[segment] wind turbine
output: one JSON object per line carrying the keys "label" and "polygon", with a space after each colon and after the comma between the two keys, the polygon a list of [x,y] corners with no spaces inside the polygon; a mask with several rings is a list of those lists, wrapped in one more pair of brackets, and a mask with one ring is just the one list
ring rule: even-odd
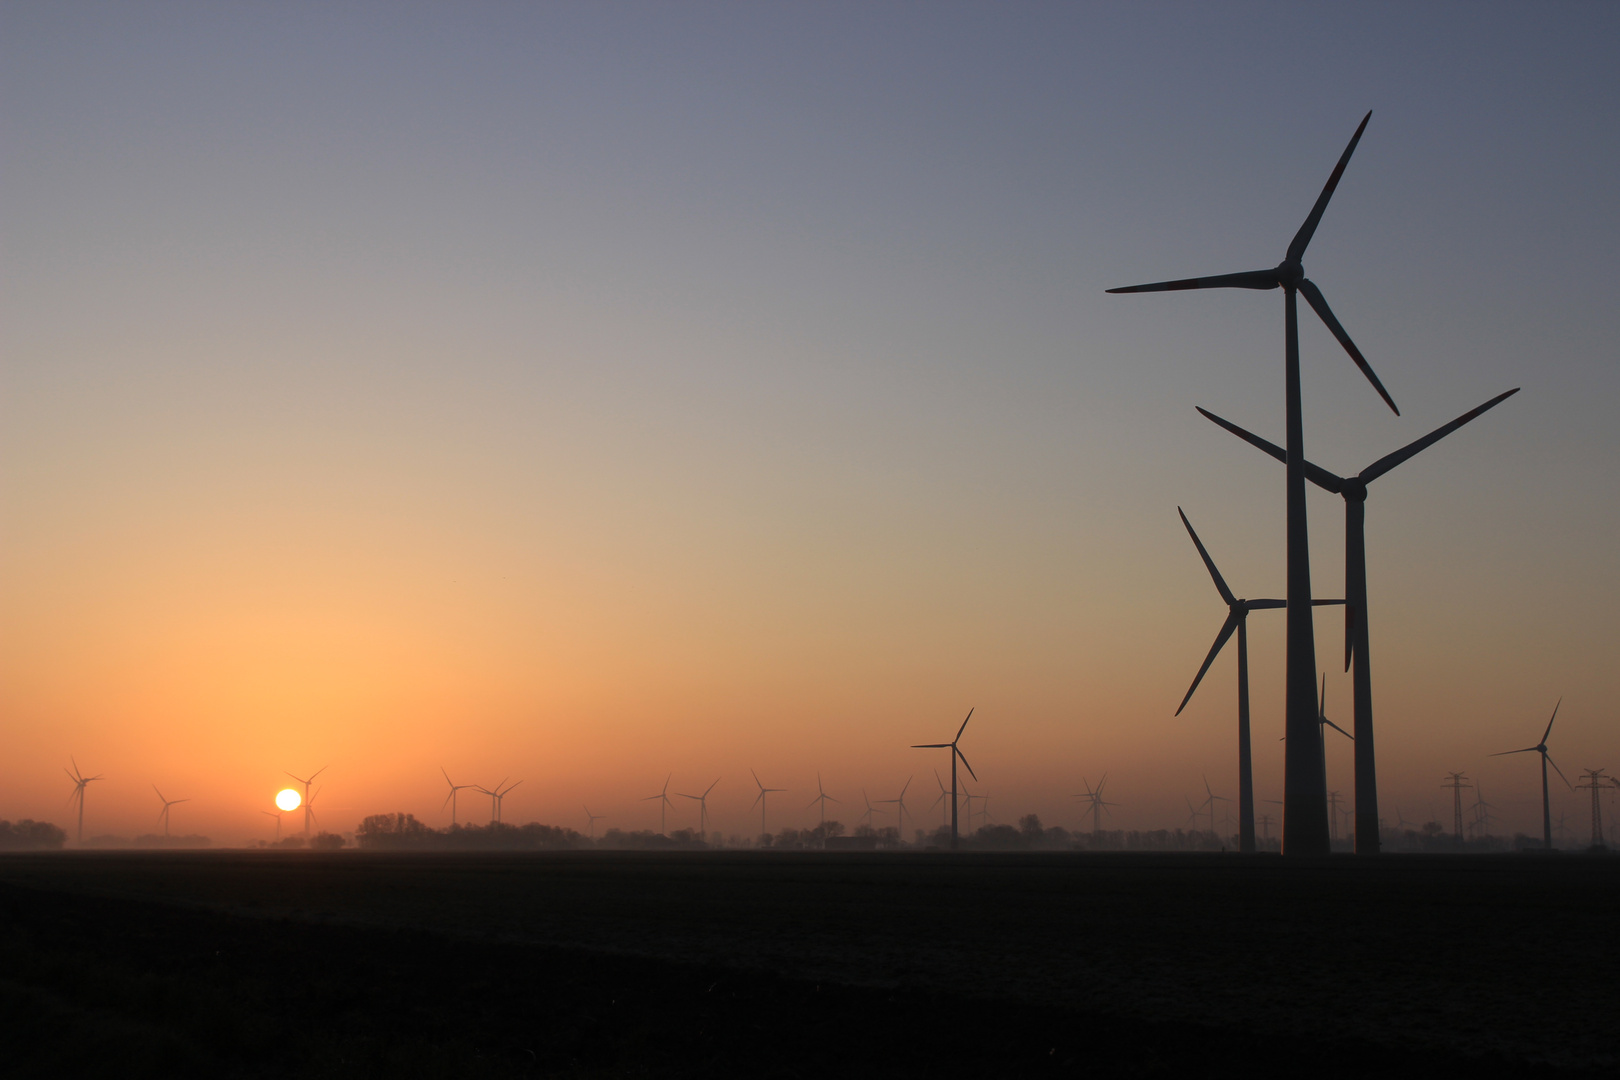
{"label": "wind turbine", "polygon": [[1206,777],[1202,778],[1206,788],[1206,798],[1194,811],[1195,816],[1207,810],[1209,817],[1209,831],[1212,837],[1218,835],[1215,824],[1216,802],[1231,802],[1227,797],[1215,795]]}
{"label": "wind turbine", "polygon": [[448,775],[447,771],[441,765],[441,772],[444,776],[449,786],[449,793],[445,802],[452,810],[452,825],[457,824],[457,792],[464,789],[478,789],[476,785],[455,785]]}
{"label": "wind turbine", "polygon": [[949,809],[947,805],[952,799],[952,793],[945,787],[937,769],[933,770],[940,789],[940,794],[936,800],[930,807],[930,812],[936,805],[942,809],[942,829],[949,824]]}
{"label": "wind turbine", "polygon": [[1552,851],[1553,830],[1550,807],[1547,768],[1549,763],[1570,789],[1575,790],[1556,764],[1551,762],[1547,746],[1547,739],[1561,703],[1561,697],[1556,704],[1548,724],[1540,741],[1536,745],[1511,751],[1497,753],[1490,756],[1502,756],[1526,752],[1538,752],[1541,761],[1542,794],[1544,826],[1544,850]]}
{"label": "wind turbine", "polygon": [[73,767],[72,771],[65,770],[75,786],[67,801],[70,806],[76,800],[78,804],[78,825],[76,843],[82,843],[85,789],[89,783],[103,779],[101,775],[89,777],[84,777],[78,768],[75,759],[70,756]]}
{"label": "wind turbine", "polygon": [[788,789],[768,788],[764,786],[752,768],[751,773],[759,789],[755,802],[750,806],[756,805],[760,808],[761,818],[761,836],[768,836],[766,825],[766,794],[773,792],[781,792]]}
{"label": "wind turbine", "polygon": [[280,843],[281,835],[282,811],[260,811],[263,813],[274,818],[276,822],[275,842]]}
{"label": "wind turbine", "polygon": [[[1301,463],[1305,477],[1320,488],[1341,495],[1346,506],[1345,575],[1345,669],[1352,669],[1354,703],[1356,854],[1376,854],[1379,848],[1376,775],[1372,715],[1372,702],[1368,648],[1369,633],[1365,542],[1365,505],[1370,483],[1519,391],[1517,387],[1497,396],[1396,451],[1377,460],[1350,479],[1329,472],[1304,459]],[[1287,465],[1289,452],[1199,407],[1200,414]]]}
{"label": "wind turbine", "polygon": [[493,823],[500,824],[502,817],[503,798],[524,781],[519,780],[505,786],[498,785],[495,790],[486,792],[492,796]]}
{"label": "wind turbine", "polygon": [[167,800],[154,783],[154,789],[163,805],[158,817],[164,824],[165,831],[164,835],[167,840],[170,836],[170,806],[189,801],[189,798],[173,800]]}
{"label": "wind turbine", "polygon": [[1216,276],[1161,282],[1109,290],[1112,294],[1214,288],[1283,289],[1285,302],[1285,421],[1288,455],[1286,479],[1287,573],[1287,731],[1291,735],[1286,750],[1285,779],[1284,851],[1290,854],[1313,855],[1330,852],[1324,786],[1309,749],[1315,703],[1308,687],[1316,670],[1311,594],[1299,358],[1297,295],[1301,294],[1391,408],[1400,414],[1392,399],[1332,312],[1319,288],[1304,276],[1301,260],[1370,117],[1370,111],[1356,130],[1307,217],[1287,248],[1284,260],[1274,268]]}
{"label": "wind turbine", "polygon": [[957,849],[959,841],[957,787],[957,766],[958,758],[976,782],[978,778],[960,749],[958,743],[975,709],[971,708],[953,741],[942,744],[914,744],[912,748],[949,748],[952,775],[950,824],[951,828],[951,845],[953,850]]}
{"label": "wind turbine", "polygon": [[707,831],[707,820],[706,797],[719,782],[719,777],[700,795],[692,795],[681,793],[676,793],[683,797],[697,801],[700,809],[700,837],[706,837]]}
{"label": "wind turbine", "polygon": [[660,835],[667,835],[667,809],[672,803],[668,797],[667,790],[672,774],[669,774],[663,787],[659,793],[643,798],[639,801],[647,801],[660,800]]}
{"label": "wind turbine", "polygon": [[875,829],[875,814],[878,812],[873,805],[865,788],[862,789],[863,798],[866,808],[863,817],[868,828]]}
{"label": "wind turbine", "polygon": [[1094,835],[1100,833],[1100,817],[1107,807],[1118,805],[1104,800],[1102,796],[1107,777],[1105,773],[1094,791],[1091,787],[1088,779],[1083,778],[1086,790],[1082,793],[1076,793],[1073,797],[1089,799],[1089,804],[1087,808],[1092,815],[1093,823],[1092,831]]}
{"label": "wind turbine", "polygon": [[821,776],[818,771],[817,777],[818,783],[818,796],[814,798],[807,804],[806,808],[820,804],[820,824],[824,827],[826,823],[825,806],[826,801],[840,802],[840,800],[826,794],[822,786]]}
{"label": "wind turbine", "polygon": [[879,805],[895,804],[897,808],[897,835],[903,843],[903,837],[905,817],[907,812],[904,801],[904,797],[911,781],[912,777],[909,776],[898,797],[894,799],[879,800]]}
{"label": "wind turbine", "polygon": [[589,809],[587,805],[584,809],[588,819],[588,827],[589,837],[594,841],[594,822],[603,818],[603,815],[594,815]]}
{"label": "wind turbine", "polygon": [[318,770],[307,779],[299,778],[289,772],[285,774],[304,785],[304,801],[305,819],[304,834],[306,838],[310,833],[314,818],[312,806],[313,800],[310,795],[309,789],[314,779],[320,775],[328,766],[324,766]]}
{"label": "wind turbine", "polygon": [[[1240,851],[1255,852],[1254,818],[1249,698],[1247,625],[1248,614],[1255,610],[1287,608],[1287,601],[1280,599],[1241,599],[1234,596],[1183,511],[1178,506],[1178,512],[1221,597],[1227,603],[1229,611],[1212,647],[1175,714],[1179,716],[1221,650],[1235,631],[1238,639],[1238,688],[1239,814]],[[1312,606],[1343,604],[1344,600],[1312,600]]]}
{"label": "wind turbine", "polygon": [[[1325,805],[1329,793],[1325,790],[1327,773],[1325,748],[1326,744],[1325,728],[1330,727],[1354,742],[1354,736],[1331,721],[1325,714],[1325,673],[1323,673],[1318,708],[1317,743],[1320,773],[1322,777]],[[1337,830],[1335,824],[1333,838],[1337,839]]]}

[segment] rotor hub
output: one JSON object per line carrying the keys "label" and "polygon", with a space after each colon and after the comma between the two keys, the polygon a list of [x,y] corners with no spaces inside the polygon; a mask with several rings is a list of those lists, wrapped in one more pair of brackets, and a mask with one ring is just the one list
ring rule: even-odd
{"label": "rotor hub", "polygon": [[1279,284],[1286,288],[1296,288],[1305,278],[1302,264],[1285,259],[1283,262],[1279,263],[1276,269]]}
{"label": "rotor hub", "polygon": [[1366,483],[1357,478],[1350,478],[1345,480],[1341,494],[1346,501],[1353,502],[1365,502],[1368,494]]}

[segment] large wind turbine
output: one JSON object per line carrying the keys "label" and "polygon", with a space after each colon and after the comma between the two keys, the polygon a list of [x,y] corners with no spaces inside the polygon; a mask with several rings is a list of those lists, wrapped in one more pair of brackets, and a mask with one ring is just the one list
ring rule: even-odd
{"label": "large wind turbine", "polygon": [[105,778],[100,775],[89,777],[84,777],[78,768],[75,759],[70,756],[73,767],[72,771],[64,770],[74,782],[75,787],[68,800],[69,806],[76,800],[78,804],[78,822],[76,843],[82,843],[85,789],[89,783]]}
{"label": "large wind turbine", "polygon": [[327,766],[323,766],[321,770],[318,770],[307,779],[299,778],[289,772],[285,774],[304,785],[304,798],[303,802],[305,813],[304,835],[307,837],[310,833],[314,818],[312,807],[312,800],[309,789],[312,782]]}
{"label": "large wind turbine", "polygon": [[521,780],[513,782],[506,786],[503,779],[503,785],[497,785],[495,790],[486,792],[492,796],[493,808],[493,823],[501,823],[504,797],[523,782]]}
{"label": "large wind turbine", "polygon": [[[1379,849],[1376,770],[1374,747],[1368,645],[1367,589],[1365,547],[1365,504],[1370,483],[1519,391],[1515,388],[1497,396],[1400,449],[1374,462],[1352,478],[1340,477],[1305,460],[1300,461],[1305,477],[1322,489],[1341,495],[1346,504],[1345,579],[1346,620],[1345,669],[1353,668],[1353,696],[1354,700],[1356,853],[1375,854]],[[1286,464],[1290,461],[1287,451],[1199,407],[1203,416]]]}
{"label": "large wind turbine", "polygon": [[839,802],[841,801],[826,794],[823,788],[821,777],[818,771],[817,777],[818,785],[818,796],[814,798],[807,804],[806,809],[812,806],[820,805],[820,824],[823,828],[826,824],[825,805],[826,801]]}
{"label": "large wind turbine", "polygon": [[441,772],[444,776],[449,786],[449,793],[445,802],[452,810],[452,825],[457,824],[457,792],[464,789],[477,789],[477,785],[455,785],[448,775],[447,771],[441,765]]}
{"label": "large wind turbine", "polygon": [[1547,768],[1549,763],[1570,789],[1574,789],[1562,772],[1550,759],[1547,744],[1547,740],[1561,702],[1561,697],[1556,704],[1548,724],[1540,741],[1534,746],[1490,755],[1499,756],[1527,752],[1538,752],[1541,759],[1544,829],[1544,850],[1552,851],[1552,823],[1550,808]]}
{"label": "large wind turbine", "polygon": [[[1235,630],[1238,640],[1238,722],[1240,851],[1255,852],[1254,819],[1249,702],[1247,615],[1254,610],[1286,608],[1287,602],[1281,599],[1239,599],[1234,596],[1183,511],[1178,506],[1178,512],[1229,611],[1212,647],[1175,714],[1180,716],[1207,671]],[[1343,604],[1344,600],[1312,600],[1312,606]]]}
{"label": "large wind turbine", "polygon": [[957,849],[959,840],[957,787],[957,763],[959,759],[976,782],[978,778],[957,745],[975,709],[971,708],[953,741],[942,744],[914,744],[911,748],[948,748],[950,752],[952,779],[950,805],[951,846],[953,850]]}
{"label": "large wind turbine", "polygon": [[165,831],[164,835],[167,840],[170,836],[170,808],[174,805],[191,800],[187,799],[167,800],[158,788],[154,785],[154,790],[164,805],[157,818],[163,822]]}
{"label": "large wind turbine", "polygon": [[1100,815],[1105,812],[1106,808],[1119,805],[1105,800],[1102,797],[1107,777],[1105,773],[1094,791],[1091,787],[1088,779],[1083,778],[1086,790],[1082,793],[1077,793],[1072,797],[1083,798],[1089,800],[1089,810],[1092,815],[1092,831],[1094,836],[1100,832]]}
{"label": "large wind turbine", "polygon": [[788,789],[768,788],[764,786],[752,768],[751,773],[759,789],[754,805],[759,807],[761,815],[761,836],[768,836],[768,831],[766,827],[766,794],[773,792],[781,792]]}
{"label": "large wind turbine", "polygon": [[667,810],[672,801],[668,798],[667,788],[673,774],[670,774],[660,792],[643,798],[639,801],[645,801],[660,800],[660,835],[667,835]]}
{"label": "large wind turbine", "polygon": [[706,800],[707,796],[719,782],[719,777],[700,795],[693,795],[682,793],[676,793],[683,797],[697,801],[700,809],[700,838],[706,838],[707,832],[707,819]]}
{"label": "large wind turbine", "polygon": [[1273,268],[1225,275],[1161,282],[1109,290],[1114,293],[1187,290],[1210,288],[1283,289],[1285,302],[1285,406],[1288,458],[1286,497],[1287,555],[1287,633],[1286,722],[1289,735],[1285,768],[1284,851],[1301,855],[1327,854],[1330,850],[1325,794],[1310,748],[1316,702],[1310,686],[1316,674],[1305,481],[1296,294],[1301,294],[1388,404],[1398,413],[1394,402],[1332,312],[1319,288],[1304,276],[1301,260],[1371,115],[1369,111],[1348,144],[1311,211],[1289,245],[1283,261]]}

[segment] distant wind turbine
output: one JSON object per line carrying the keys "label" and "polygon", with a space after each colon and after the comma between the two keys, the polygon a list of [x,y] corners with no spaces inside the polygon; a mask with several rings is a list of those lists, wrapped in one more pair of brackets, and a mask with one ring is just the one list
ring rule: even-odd
{"label": "distant wind turbine", "polygon": [[759,791],[754,804],[759,807],[761,816],[761,836],[769,836],[766,824],[766,797],[769,793],[786,791],[787,789],[768,788],[762,784],[755,771],[751,769],[751,774],[755,780]]}
{"label": "distant wind turbine", "polygon": [[667,809],[672,803],[668,796],[667,789],[673,774],[669,774],[663,787],[659,793],[645,797],[639,801],[647,801],[660,800],[660,835],[667,835]]}
{"label": "distant wind turbine", "polygon": [[1107,808],[1118,805],[1102,798],[1107,776],[1105,772],[1094,791],[1090,785],[1088,779],[1083,778],[1085,789],[1084,793],[1077,793],[1072,797],[1088,799],[1089,803],[1088,809],[1092,816],[1092,831],[1094,835],[1100,832],[1100,818]]}
{"label": "distant wind turbine", "polygon": [[276,823],[275,838],[275,842],[280,843],[281,835],[282,812],[278,810],[276,811],[260,811],[263,813],[274,818]]}
{"label": "distant wind turbine", "polygon": [[68,804],[72,805],[76,800],[78,805],[78,821],[76,842],[82,844],[83,832],[85,790],[88,784],[104,778],[100,775],[88,777],[83,776],[77,766],[76,760],[70,756],[70,760],[73,764],[72,771],[64,770],[75,784],[74,789],[68,800]]}
{"label": "distant wind turbine", "polygon": [[478,790],[477,785],[456,785],[449,777],[447,771],[441,765],[441,772],[444,776],[449,787],[449,793],[444,803],[452,809],[452,825],[457,825],[457,795],[459,790],[468,789]]}
{"label": "distant wind turbine", "polygon": [[821,775],[818,771],[817,775],[818,789],[818,796],[814,798],[807,804],[806,808],[820,804],[820,825],[824,827],[826,823],[825,805],[827,801],[836,802],[841,801],[825,793],[822,784]]}
{"label": "distant wind turbine", "polygon": [[676,793],[683,797],[699,802],[700,818],[700,827],[699,832],[701,837],[706,837],[708,830],[708,824],[706,804],[707,796],[719,782],[719,777],[700,795],[693,795],[682,793]]}
{"label": "distant wind turbine", "polygon": [[300,783],[304,785],[304,802],[305,818],[304,833],[306,837],[310,834],[314,819],[314,815],[312,806],[313,802],[309,789],[314,779],[320,775],[328,766],[324,766],[307,779],[299,778],[289,772],[285,773]]}
{"label": "distant wind turbine", "polygon": [[959,842],[957,786],[957,764],[959,760],[976,782],[977,777],[958,745],[964,731],[975,709],[971,708],[953,741],[942,744],[913,744],[912,748],[949,748],[952,777],[950,805],[951,809],[950,821],[952,850],[957,849]]}
{"label": "distant wind turbine", "polygon": [[587,805],[584,809],[588,819],[588,833],[590,838],[594,841],[594,822],[603,818],[603,815],[594,815],[589,809]]}
{"label": "distant wind turbine", "polygon": [[[1368,597],[1365,549],[1365,506],[1370,483],[1518,392],[1516,387],[1497,396],[1396,451],[1377,460],[1352,478],[1340,477],[1302,458],[1303,476],[1318,487],[1342,496],[1346,510],[1345,573],[1345,669],[1353,669],[1355,757],[1356,854],[1376,854],[1379,848],[1376,770],[1373,733],[1369,651]],[[1210,420],[1287,465],[1289,452],[1199,407],[1198,411]]]}
{"label": "distant wind turbine", "polygon": [[[1238,684],[1239,827],[1240,851],[1255,852],[1254,812],[1250,725],[1247,617],[1253,610],[1286,609],[1288,601],[1281,599],[1241,599],[1234,596],[1184,512],[1178,506],[1178,512],[1222,599],[1228,606],[1228,615],[1203,663],[1175,714],[1179,716],[1223,647],[1235,631],[1238,639]],[[1312,600],[1312,606],[1343,604],[1344,600]]]}
{"label": "distant wind turbine", "polygon": [[475,789],[492,797],[492,813],[491,824],[499,824],[502,819],[503,798],[524,781],[513,781],[510,785],[506,785],[506,777],[492,789],[479,787]]}
{"label": "distant wind turbine", "polygon": [[875,815],[879,812],[872,803],[865,788],[862,788],[862,794],[866,809],[862,816],[868,828],[875,828]]}
{"label": "distant wind turbine", "polygon": [[1490,756],[1500,756],[1528,752],[1536,752],[1540,755],[1541,763],[1542,797],[1544,825],[1544,850],[1552,851],[1553,829],[1550,806],[1547,768],[1550,763],[1563,782],[1573,791],[1573,787],[1558,767],[1551,761],[1547,745],[1547,741],[1561,703],[1561,697],[1556,704],[1551,717],[1542,737],[1536,745],[1511,751],[1497,753]]}
{"label": "distant wind turbine", "polygon": [[165,830],[164,835],[166,839],[170,837],[170,807],[191,800],[187,799],[167,800],[154,783],[154,789],[164,806],[157,816],[162,822]]}
{"label": "distant wind turbine", "polygon": [[950,815],[949,804],[952,800],[952,792],[945,787],[936,768],[934,772],[940,791],[940,795],[930,807],[930,811],[936,806],[942,809],[942,828],[949,825]]}
{"label": "distant wind turbine", "polygon": [[1393,411],[1399,414],[1394,402],[1329,307],[1319,287],[1306,278],[1301,260],[1370,117],[1370,111],[1359,125],[1307,217],[1288,246],[1284,259],[1274,268],[1208,277],[1159,282],[1108,290],[1111,294],[1215,288],[1283,289],[1285,304],[1285,431],[1289,455],[1286,474],[1287,582],[1286,727],[1288,734],[1285,769],[1284,851],[1288,854],[1319,855],[1330,852],[1325,794],[1308,742],[1314,727],[1309,683],[1316,670],[1305,480],[1297,304],[1296,297],[1301,294]]}
{"label": "distant wind turbine", "polygon": [[896,805],[897,823],[897,834],[903,842],[904,821],[907,811],[904,802],[904,798],[912,778],[909,777],[897,798],[880,800],[878,805],[885,805],[892,804]]}

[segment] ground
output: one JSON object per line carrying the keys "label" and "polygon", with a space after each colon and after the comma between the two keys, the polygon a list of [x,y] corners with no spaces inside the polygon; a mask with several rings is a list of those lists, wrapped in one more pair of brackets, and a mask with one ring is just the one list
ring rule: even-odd
{"label": "ground", "polygon": [[1620,859],[1569,856],[1395,856],[1302,861],[1231,855],[1019,855],[593,852],[495,855],[198,852],[13,854],[0,857],[0,1004],[9,1073],[62,1075],[116,1066],[122,1076],[698,1076],[969,1076],[1245,1074],[1285,1068],[1334,1077],[1416,1069],[1524,1076],[1611,1073],[1620,1059],[1612,962],[1620,942]]}

